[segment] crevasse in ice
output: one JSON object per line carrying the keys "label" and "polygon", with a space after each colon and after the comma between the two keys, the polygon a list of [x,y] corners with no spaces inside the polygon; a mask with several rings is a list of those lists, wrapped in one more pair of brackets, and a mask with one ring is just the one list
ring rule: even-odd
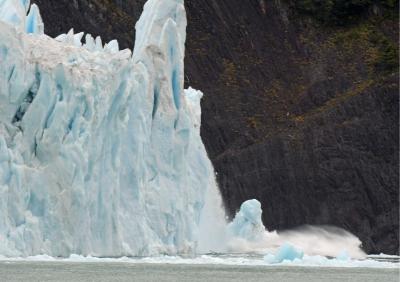
{"label": "crevasse in ice", "polygon": [[74,34],[73,30],[54,39],[43,34],[43,25],[38,8],[25,0],[0,0],[0,254],[10,256],[23,256],[41,254],[66,257],[72,253],[97,256],[137,256],[159,254],[193,253],[199,240],[198,234],[205,198],[210,193],[217,194],[213,170],[200,137],[200,92],[193,90],[183,91],[183,65],[186,19],[183,0],[149,0],[136,27],[137,33],[133,57],[129,50],[120,51],[117,41],[111,41],[104,46],[101,39],[86,35],[82,45],[83,33]]}

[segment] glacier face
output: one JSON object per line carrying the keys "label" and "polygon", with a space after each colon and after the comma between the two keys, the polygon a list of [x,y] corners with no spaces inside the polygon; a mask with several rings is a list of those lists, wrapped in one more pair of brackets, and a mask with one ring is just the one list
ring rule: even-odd
{"label": "glacier face", "polygon": [[86,34],[86,44],[81,44],[83,33],[75,34],[71,31],[54,39],[43,34],[43,26],[37,6],[31,6],[28,16],[29,0],[0,0],[0,254],[11,256],[25,256],[39,254],[67,256],[72,253],[97,256],[139,256],[159,254],[193,253],[199,240],[199,229],[203,208],[208,193],[218,194],[213,170],[200,137],[200,92],[193,90],[183,90],[183,65],[186,19],[183,0],[150,0],[146,3],[143,14],[136,26],[137,34],[133,56],[129,50],[119,50],[117,41],[109,42],[104,48],[100,38],[95,39]]}

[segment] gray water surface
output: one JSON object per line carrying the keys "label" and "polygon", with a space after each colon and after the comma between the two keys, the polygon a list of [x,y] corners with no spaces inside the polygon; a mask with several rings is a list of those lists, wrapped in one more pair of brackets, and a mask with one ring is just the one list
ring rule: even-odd
{"label": "gray water surface", "polygon": [[289,282],[294,281],[298,282],[305,281],[315,282],[326,281],[340,281],[363,282],[375,281],[380,282],[399,282],[399,269],[350,268],[291,267],[239,266],[215,265],[189,265],[167,264],[141,264],[119,263],[82,263],[60,262],[0,262],[0,282],[17,281],[85,281],[154,281],[158,282],[165,281],[169,282],[188,281],[192,282],[203,281],[209,282],[218,281],[238,281],[242,282],[263,281],[278,281]]}

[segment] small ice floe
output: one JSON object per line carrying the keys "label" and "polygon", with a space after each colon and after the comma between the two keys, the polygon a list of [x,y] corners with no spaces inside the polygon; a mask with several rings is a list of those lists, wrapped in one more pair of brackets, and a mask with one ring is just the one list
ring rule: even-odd
{"label": "small ice floe", "polygon": [[264,258],[264,260],[268,263],[274,264],[275,263],[280,263],[284,261],[293,261],[297,259],[302,259],[304,255],[304,252],[295,248],[294,246],[288,243],[285,243],[278,249],[276,254],[275,255],[271,254],[267,254]]}
{"label": "small ice floe", "polygon": [[340,252],[338,256],[336,256],[336,259],[340,261],[350,261],[351,259],[351,258],[347,251],[345,250],[344,250]]}

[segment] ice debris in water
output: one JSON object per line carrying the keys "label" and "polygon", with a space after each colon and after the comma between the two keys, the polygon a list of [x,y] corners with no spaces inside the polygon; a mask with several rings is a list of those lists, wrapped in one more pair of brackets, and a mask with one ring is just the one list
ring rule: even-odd
{"label": "ice debris in water", "polygon": [[[25,256],[41,254],[66,257],[73,253],[96,256],[143,256],[159,254],[193,254],[199,241],[200,227],[203,216],[206,198],[212,189],[217,195],[213,169],[199,134],[201,92],[183,89],[183,67],[186,20],[183,0],[151,0],[146,3],[143,14],[136,26],[137,32],[134,57],[129,51],[120,50],[117,41],[111,41],[104,48],[100,37],[86,36],[86,45],[82,46],[83,33],[75,34],[73,30],[54,39],[44,35],[28,35],[25,31],[41,33],[39,11],[33,8],[27,21],[25,2],[17,0],[0,0],[0,254],[10,256]],[[203,228],[215,228],[206,224]],[[26,22],[31,23],[26,31]]]}
{"label": "ice debris in water", "polygon": [[336,256],[336,259],[342,261],[350,261],[351,259],[350,255],[349,254],[346,250],[344,250],[340,252],[338,256]]}
{"label": "ice debris in water", "polygon": [[265,261],[269,263],[280,263],[284,261],[293,261],[297,259],[302,259],[304,255],[304,252],[295,248],[294,246],[288,243],[285,243],[281,246],[280,246],[276,254],[275,255],[271,254],[267,254],[264,258]]}
{"label": "ice debris in water", "polygon": [[262,217],[261,219],[262,212],[261,205],[259,201],[255,199],[251,199],[253,200],[248,200],[243,203],[242,204],[239,211],[236,215],[234,219],[228,226],[228,231],[232,236],[252,241],[260,240],[265,232],[265,228],[262,222]]}

